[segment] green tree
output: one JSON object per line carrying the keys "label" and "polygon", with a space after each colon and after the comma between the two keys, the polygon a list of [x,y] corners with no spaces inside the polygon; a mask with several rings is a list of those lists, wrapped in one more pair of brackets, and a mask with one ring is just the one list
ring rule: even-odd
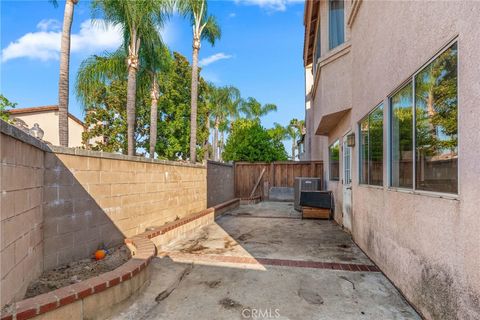
{"label": "green tree", "polygon": [[268,162],[285,160],[289,159],[282,142],[277,139],[272,138],[268,131],[257,120],[239,119],[232,124],[232,130],[227,140],[223,154],[223,159],[226,161],[248,161],[252,162],[257,161],[264,161]]}
{"label": "green tree", "polygon": [[201,45],[201,40],[206,40],[214,45],[215,41],[220,38],[221,34],[220,28],[214,16],[209,15],[207,9],[207,0],[180,0],[176,3],[181,14],[189,18],[192,25],[193,35],[193,42],[191,84],[191,99],[190,152],[190,161],[195,164],[196,160],[197,138],[197,107],[199,74],[198,65],[198,57]]}
{"label": "green tree", "polygon": [[126,113],[127,111],[127,129],[128,155],[135,155],[135,141],[134,137],[135,127],[135,119],[137,80],[137,73],[139,69],[139,57],[141,45],[158,36],[158,28],[162,27],[167,14],[170,10],[170,1],[166,0],[137,0],[133,1],[129,0],[125,1],[111,0],[94,0],[92,4],[93,11],[101,13],[106,23],[110,23],[121,27],[124,34],[124,47],[128,53],[127,66],[128,71]]}
{"label": "green tree", "polygon": [[12,123],[11,119],[10,121],[8,110],[11,109],[16,108],[14,107],[18,104],[8,100],[3,94],[0,94],[0,119],[9,123]]}
{"label": "green tree", "polygon": [[260,119],[260,117],[264,116],[273,111],[277,111],[277,105],[268,103],[263,105],[253,97],[249,97],[247,100],[243,101],[239,107],[239,111],[244,114],[247,119]]}
{"label": "green tree", "polygon": [[[190,156],[189,142],[190,126],[190,114],[191,66],[187,59],[179,53],[174,52],[173,57],[173,61],[170,68],[161,72],[159,76],[159,83],[161,95],[159,99],[159,113],[158,132],[159,138],[156,145],[156,151],[159,157],[173,160],[180,159],[187,160]],[[208,85],[200,76],[199,82],[198,117],[198,127],[196,139],[203,142],[207,141],[209,135],[208,124],[209,120],[208,99]],[[197,150],[199,160],[203,159],[206,148],[197,146]]]}

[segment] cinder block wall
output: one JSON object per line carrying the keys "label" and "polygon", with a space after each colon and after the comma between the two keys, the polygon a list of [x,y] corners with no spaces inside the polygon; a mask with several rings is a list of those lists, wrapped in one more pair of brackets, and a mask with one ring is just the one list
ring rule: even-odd
{"label": "cinder block wall", "polygon": [[0,307],[15,299],[22,299],[29,282],[39,276],[43,269],[43,213],[42,209],[43,183],[44,151],[32,145],[2,133],[0,138],[1,156],[1,177],[0,181],[1,199],[1,238],[0,251],[1,263],[0,270],[1,276]]}
{"label": "cinder block wall", "polygon": [[208,197],[207,206],[211,207],[229,200],[235,198],[234,181],[234,169],[233,165],[229,164],[212,161],[208,161],[207,166],[207,193]]}
{"label": "cinder block wall", "polygon": [[0,249],[1,259],[0,308],[8,303],[22,299],[30,281],[36,278],[44,271],[73,260],[89,257],[100,244],[108,246],[122,243],[124,238],[143,232],[148,227],[159,226],[207,208],[207,171],[205,166],[104,153],[75,149],[48,146],[18,129],[0,120],[1,138],[0,142],[1,174],[0,184],[1,198],[1,214]]}
{"label": "cinder block wall", "polygon": [[123,239],[145,231],[149,227],[159,226],[207,208],[206,193],[206,170],[205,166],[163,161],[153,161],[140,157],[133,157],[95,152],[54,147],[55,153],[45,153],[45,197],[44,206],[45,228],[45,269],[49,269],[75,259],[88,257],[101,244],[109,246],[121,243]]}

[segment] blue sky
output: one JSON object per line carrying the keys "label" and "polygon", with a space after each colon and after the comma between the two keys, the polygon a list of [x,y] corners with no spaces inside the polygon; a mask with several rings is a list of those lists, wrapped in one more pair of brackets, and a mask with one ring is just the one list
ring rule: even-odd
{"label": "blue sky", "polygon": [[[199,59],[210,63],[203,66],[202,77],[219,85],[232,85],[238,87],[244,97],[252,96],[264,103],[276,103],[279,111],[266,116],[262,121],[266,127],[270,127],[275,121],[285,125],[293,118],[304,119],[304,76],[302,62],[303,34],[303,1],[295,0],[235,0],[231,1],[209,1],[209,11],[216,16],[222,29],[222,39],[213,47],[203,42]],[[1,33],[0,92],[10,100],[19,103],[17,108],[57,104],[59,63],[58,59],[59,35],[63,14],[64,3],[60,1],[56,9],[47,1],[8,1],[0,0],[0,27]],[[90,24],[90,5],[87,1],[81,0],[76,7],[72,29],[72,50],[70,70],[71,85],[70,104],[70,112],[83,120],[83,107],[77,100],[73,91],[75,76],[81,61],[90,55],[116,49],[120,40],[114,28],[107,30]],[[191,60],[191,28],[187,20],[174,16],[165,26],[162,32],[164,39],[172,51],[178,51]]]}

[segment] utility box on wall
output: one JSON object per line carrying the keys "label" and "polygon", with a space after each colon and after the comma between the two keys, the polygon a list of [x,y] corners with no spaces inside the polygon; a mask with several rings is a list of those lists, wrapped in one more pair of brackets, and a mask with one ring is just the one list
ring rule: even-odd
{"label": "utility box on wall", "polygon": [[294,206],[295,210],[300,211],[301,211],[300,201],[300,197],[301,191],[318,191],[322,189],[322,180],[321,178],[309,177],[296,177],[295,179],[294,192]]}

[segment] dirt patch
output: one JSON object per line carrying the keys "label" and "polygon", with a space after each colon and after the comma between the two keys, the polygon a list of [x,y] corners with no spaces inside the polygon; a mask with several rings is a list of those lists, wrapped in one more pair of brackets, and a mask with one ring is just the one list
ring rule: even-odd
{"label": "dirt patch", "polygon": [[215,280],[211,281],[206,281],[202,283],[208,286],[208,287],[213,289],[216,288],[220,286],[222,281],[220,280]]}
{"label": "dirt patch", "polygon": [[98,261],[91,259],[85,259],[69,263],[43,273],[38,279],[31,282],[26,293],[25,298],[29,298],[67,286],[99,275],[106,272],[112,271],[126,262],[131,258],[130,250],[124,245],[118,247],[109,249],[109,254],[103,259]]}
{"label": "dirt patch", "polygon": [[252,238],[253,237],[251,233],[243,233],[245,234],[241,234],[237,239],[241,241],[246,241]]}
{"label": "dirt patch", "polygon": [[233,240],[227,237],[225,237],[224,240],[225,243],[224,244],[225,249],[229,249],[233,247],[238,246],[238,243],[237,243]]}
{"label": "dirt patch", "polygon": [[350,245],[345,244],[341,244],[341,245],[336,246],[340,248],[346,249],[350,248]]}
{"label": "dirt patch", "polygon": [[204,232],[201,236],[193,240],[189,240],[189,243],[187,247],[180,250],[181,252],[186,253],[193,253],[197,252],[202,251],[209,248],[207,248],[200,243],[208,240],[208,233]]}
{"label": "dirt patch", "polygon": [[299,297],[303,298],[304,300],[310,304],[315,305],[322,305],[324,302],[323,298],[320,295],[313,291],[309,289],[300,288],[297,293]]}
{"label": "dirt patch", "polygon": [[223,308],[228,309],[236,309],[243,308],[243,305],[236,301],[230,298],[225,298],[221,300],[220,299],[219,303]]}

